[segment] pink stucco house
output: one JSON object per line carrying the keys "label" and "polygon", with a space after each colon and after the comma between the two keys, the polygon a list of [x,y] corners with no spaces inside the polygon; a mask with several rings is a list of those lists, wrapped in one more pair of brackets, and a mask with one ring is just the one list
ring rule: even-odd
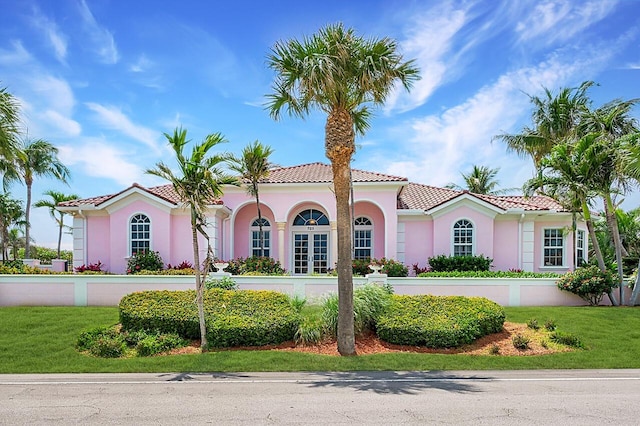
{"label": "pink stucco house", "polygon": [[[581,221],[575,236],[571,231],[571,215],[552,199],[545,197],[499,196],[483,195],[408,182],[407,178],[353,169],[355,225],[354,241],[356,257],[393,258],[409,266],[415,263],[426,266],[428,258],[437,255],[480,254],[493,258],[493,270],[562,271],[573,269],[577,259],[585,259],[587,255],[586,227]],[[119,193],[61,203],[58,208],[73,215],[74,266],[101,261],[110,272],[124,273],[128,256],[140,248],[158,251],[166,263],[177,264],[184,260],[193,261],[188,210],[184,208],[170,185],[148,187],[134,184]],[[335,200],[332,190],[332,173],[329,164],[313,163],[275,169],[260,185],[261,208],[263,219],[266,255],[276,259],[292,274],[322,273],[335,266],[337,250]],[[230,259],[258,254],[259,241],[256,204],[243,187],[225,187],[224,196],[210,207],[208,231],[218,259]]]}

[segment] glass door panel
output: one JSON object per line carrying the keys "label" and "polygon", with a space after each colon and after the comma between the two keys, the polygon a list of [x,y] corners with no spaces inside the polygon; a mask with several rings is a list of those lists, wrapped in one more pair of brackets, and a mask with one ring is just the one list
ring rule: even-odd
{"label": "glass door panel", "polygon": [[309,269],[309,234],[294,234],[294,274],[307,274]]}
{"label": "glass door panel", "polygon": [[317,234],[313,234],[313,272],[323,274],[327,272],[328,264],[328,234],[324,233]]}

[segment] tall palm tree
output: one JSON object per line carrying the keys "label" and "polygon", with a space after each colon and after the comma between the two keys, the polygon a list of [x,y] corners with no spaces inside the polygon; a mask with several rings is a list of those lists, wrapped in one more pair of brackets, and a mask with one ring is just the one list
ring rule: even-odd
{"label": "tall palm tree", "polygon": [[461,173],[461,174],[466,185],[463,187],[453,183],[446,184],[446,188],[461,190],[467,190],[473,193],[480,194],[501,195],[513,190],[513,188],[498,189],[499,183],[495,178],[500,168],[491,168],[484,166],[473,165],[473,168],[471,172],[467,174]]}
{"label": "tall palm tree", "polygon": [[544,88],[544,97],[528,95],[533,106],[532,115],[532,127],[525,126],[519,134],[503,134],[495,136],[494,140],[500,140],[507,145],[507,150],[514,152],[523,157],[530,156],[534,163],[535,169],[539,170],[539,164],[543,157],[549,153],[554,145],[561,142],[567,138],[575,135],[582,115],[589,106],[591,101],[587,94],[588,89],[596,83],[590,81],[586,81],[576,88],[561,88],[556,95],[549,88]]}
{"label": "tall palm tree", "polygon": [[[175,128],[173,135],[164,133],[168,143],[175,153],[179,172],[175,174],[169,166],[162,162],[157,163],[155,168],[146,170],[146,173],[160,177],[170,182],[184,204],[190,210],[190,214],[196,283],[196,301],[198,310],[201,339],[201,347],[204,352],[208,349],[204,311],[204,279],[210,267],[211,253],[209,238],[205,230],[207,222],[207,212],[212,203],[223,195],[222,186],[228,184],[235,185],[239,184],[236,178],[225,174],[219,166],[226,161],[227,155],[222,154],[210,155],[208,151],[227,140],[219,133],[207,135],[202,142],[193,146],[190,156],[185,154],[185,146],[191,141],[186,139],[187,131],[181,128]],[[198,234],[202,235],[207,241],[207,257],[201,270],[199,251]]]}
{"label": "tall palm tree", "polygon": [[371,114],[370,106],[382,106],[397,82],[401,83],[407,91],[414,81],[419,78],[419,71],[412,61],[404,61],[398,50],[397,42],[388,38],[376,39],[365,39],[340,23],[326,26],[310,37],[277,42],[268,57],[268,66],[276,72],[273,93],[268,96],[267,107],[272,117],[277,120],[285,108],[290,115],[305,117],[315,108],[327,114],[325,129],[325,154],[331,162],[336,203],[338,257],[337,261],[339,312],[337,336],[338,350],[341,355],[355,355],[352,264],[351,259],[351,217],[349,202],[350,163],[355,150],[355,136],[364,134],[369,127]]}
{"label": "tall palm tree", "polygon": [[10,161],[13,157],[18,134],[19,110],[19,104],[15,97],[4,88],[0,88],[0,158],[4,158]]}
{"label": "tall palm tree", "polygon": [[24,211],[20,200],[12,199],[8,193],[0,193],[0,246],[3,260],[8,260],[8,246],[10,239],[10,227],[23,224],[24,215]]}
{"label": "tall palm tree", "polygon": [[[79,198],[79,196],[75,194],[65,194],[61,192],[53,190],[48,190],[43,193],[43,195],[49,196],[49,199],[37,201],[34,205],[35,208],[45,207],[49,209],[50,216],[56,221],[58,228],[57,259],[59,259],[61,254],[61,243],[64,225],[64,217],[66,213],[62,211],[57,211],[56,206],[61,202],[74,200]],[[59,214],[59,217],[55,214]]]}
{"label": "tall palm tree", "polygon": [[269,161],[269,157],[273,153],[273,149],[267,145],[262,145],[257,139],[254,143],[247,145],[243,150],[240,157],[232,155],[229,158],[229,168],[237,173],[248,182],[247,189],[248,194],[255,198],[257,208],[259,232],[260,252],[260,257],[264,256],[264,238],[262,218],[259,195],[259,181],[267,177],[275,165]]}
{"label": "tall palm tree", "polygon": [[1,166],[4,172],[3,183],[6,189],[13,181],[19,181],[25,184],[27,191],[27,195],[25,209],[26,225],[25,232],[25,258],[29,258],[30,254],[30,213],[32,193],[32,185],[36,177],[52,177],[66,183],[70,174],[69,170],[58,158],[58,149],[50,143],[42,139],[28,140],[20,142],[13,162],[3,161]]}

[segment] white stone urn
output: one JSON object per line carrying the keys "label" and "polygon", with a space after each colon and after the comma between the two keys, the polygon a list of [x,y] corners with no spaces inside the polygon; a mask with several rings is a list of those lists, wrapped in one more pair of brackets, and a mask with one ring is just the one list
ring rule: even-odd
{"label": "white stone urn", "polygon": [[230,264],[226,262],[214,262],[213,266],[217,269],[216,273],[224,273],[224,268],[225,268]]}
{"label": "white stone urn", "polygon": [[384,266],[377,264],[372,264],[368,266],[373,272],[374,274],[378,274],[381,272],[379,272],[382,268]]}

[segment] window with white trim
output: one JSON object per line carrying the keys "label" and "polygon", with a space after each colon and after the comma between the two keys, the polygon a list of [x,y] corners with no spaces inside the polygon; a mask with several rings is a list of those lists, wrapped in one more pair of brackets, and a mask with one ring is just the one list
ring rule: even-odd
{"label": "window with white trim", "polygon": [[586,248],[585,231],[583,230],[577,230],[576,237],[576,266],[581,266],[587,262],[587,253]]}
{"label": "window with white trim", "polygon": [[[270,222],[264,218],[256,219],[251,223],[251,256],[259,256],[270,257]],[[262,243],[261,245],[260,232],[260,222],[262,225]],[[263,250],[260,250],[262,246]]]}
{"label": "window with white trim", "polygon": [[372,235],[373,225],[370,219],[363,217],[357,217],[354,222],[354,259],[365,259],[373,257],[372,246]]}
{"label": "window with white trim", "polygon": [[544,230],[543,239],[543,266],[564,266],[564,243],[563,228],[549,228]]}
{"label": "window with white trim", "polygon": [[473,248],[474,228],[472,223],[466,219],[461,219],[456,222],[453,227],[453,256],[473,256]]}
{"label": "window with white trim", "polygon": [[130,220],[130,231],[129,235],[130,239],[130,255],[132,256],[139,252],[145,252],[150,250],[150,226],[151,222],[148,216],[144,214],[135,214]]}

